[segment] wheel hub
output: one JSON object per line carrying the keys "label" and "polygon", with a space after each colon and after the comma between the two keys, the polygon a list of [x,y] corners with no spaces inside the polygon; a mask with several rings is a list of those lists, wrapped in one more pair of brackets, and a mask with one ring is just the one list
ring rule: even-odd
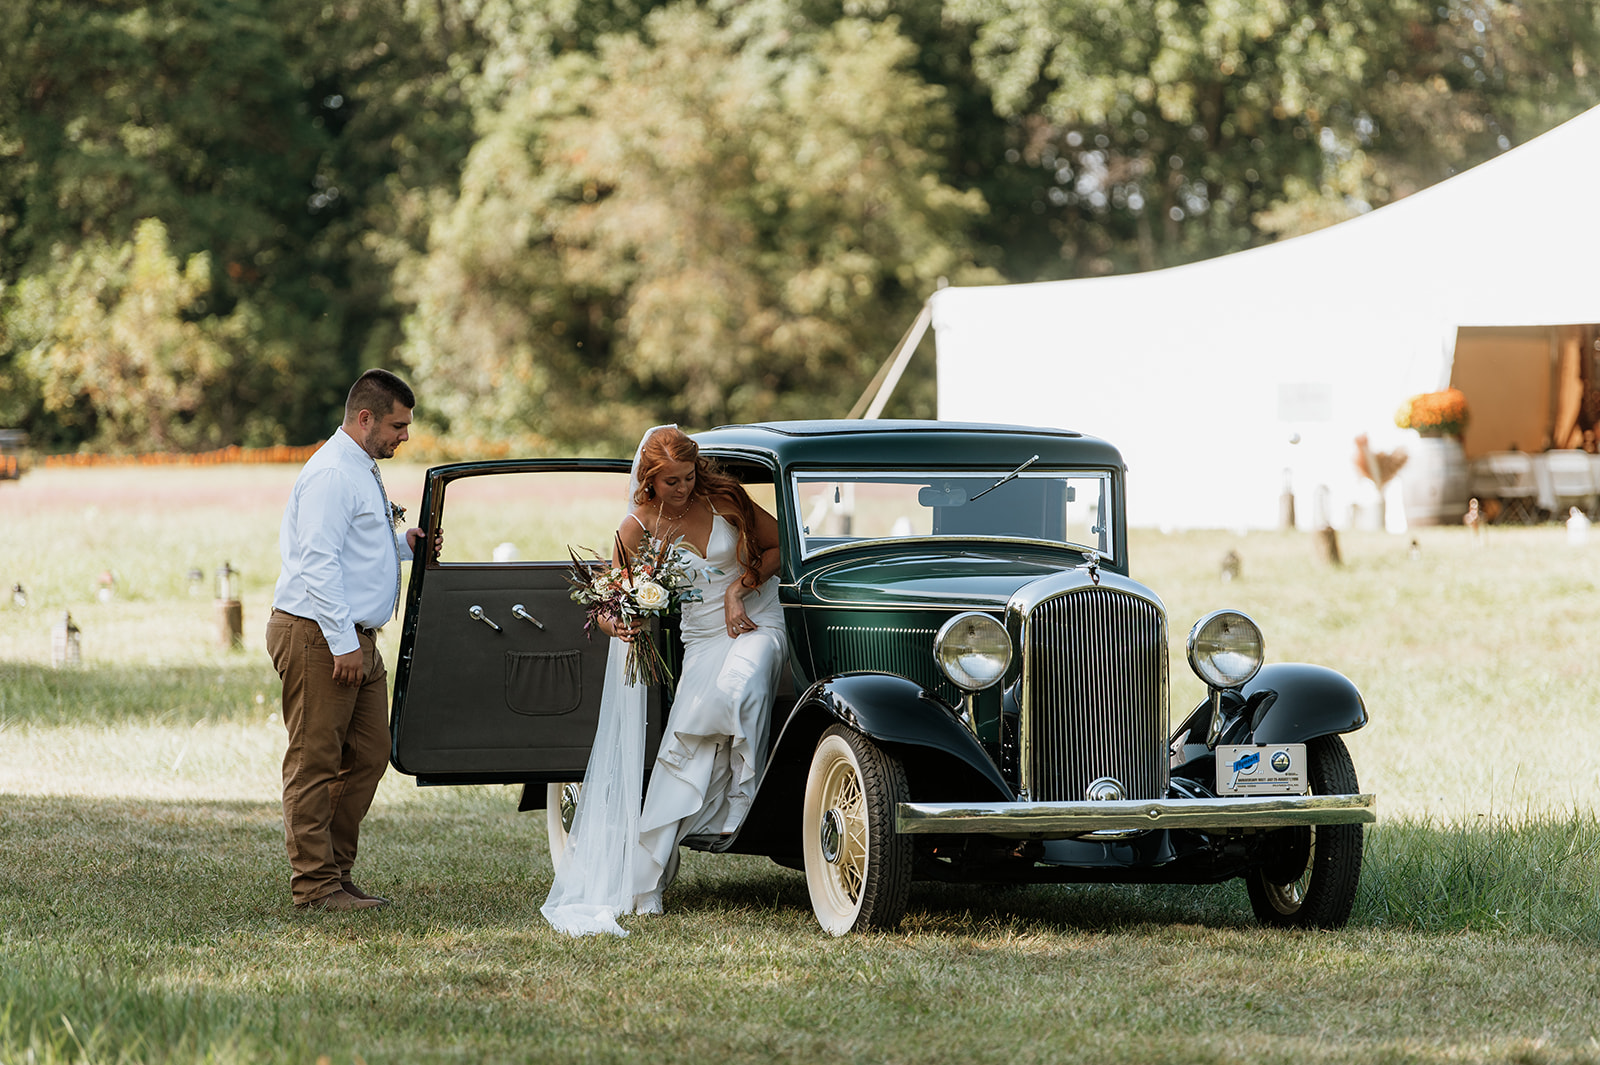
{"label": "wheel hub", "polygon": [[822,858],[831,865],[838,865],[841,853],[841,841],[844,833],[842,816],[838,808],[830,808],[820,818],[819,835]]}
{"label": "wheel hub", "polygon": [[581,785],[569,783],[563,786],[560,793],[559,809],[563,830],[570,833],[578,804]]}

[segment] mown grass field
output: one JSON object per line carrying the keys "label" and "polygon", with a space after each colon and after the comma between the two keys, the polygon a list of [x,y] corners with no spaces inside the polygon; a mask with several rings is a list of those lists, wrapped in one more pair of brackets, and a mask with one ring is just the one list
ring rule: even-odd
{"label": "mown grass field", "polygon": [[[663,917],[633,919],[628,940],[564,940],[537,914],[551,877],[540,815],[517,815],[515,789],[419,789],[397,773],[385,778],[363,840],[361,880],[397,902],[382,913],[306,916],[289,907],[277,796],[283,733],[262,635],[276,571],[276,528],[293,469],[243,468],[41,471],[0,487],[0,591],[24,584],[26,608],[0,597],[0,1062],[87,1062],[822,1061],[953,1062],[1559,1062],[1600,1060],[1600,721],[1595,693],[1600,625],[1600,543],[1569,545],[1563,529],[1422,530],[1411,537],[1343,533],[1344,566],[1319,564],[1308,536],[1136,532],[1133,573],[1160,591],[1172,616],[1174,702],[1180,711],[1200,696],[1181,655],[1188,624],[1217,605],[1245,608],[1265,629],[1269,659],[1319,661],[1348,673],[1365,693],[1373,723],[1348,741],[1365,789],[1380,795],[1354,918],[1340,933],[1276,933],[1255,927],[1241,884],[1204,888],[1053,887],[1006,890],[918,885],[899,932],[834,940],[815,929],[801,875],[757,859],[690,855]],[[220,648],[211,594],[214,569],[226,560],[244,575],[245,647]],[[83,668],[52,669],[49,628],[67,608],[83,630]],[[499,509],[536,541],[574,536],[540,528],[585,509],[576,498],[557,508]],[[415,508],[422,470],[390,464],[384,471],[393,498]],[[1219,580],[1220,557],[1231,548],[1243,559],[1238,580]],[[116,578],[109,602],[97,599],[104,571]],[[480,530],[449,528],[452,543],[470,543]],[[186,576],[196,566],[206,575],[196,596]]]}

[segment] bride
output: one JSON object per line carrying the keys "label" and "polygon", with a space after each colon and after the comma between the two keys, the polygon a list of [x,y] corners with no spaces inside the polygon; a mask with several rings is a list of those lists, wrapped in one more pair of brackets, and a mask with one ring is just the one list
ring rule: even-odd
{"label": "bride", "polygon": [[765,753],[768,720],[787,647],[776,577],[779,555],[777,521],[751,500],[740,484],[700,457],[695,442],[673,425],[648,430],[636,453],[630,478],[630,509],[618,531],[618,541],[631,557],[647,536],[668,542],[679,539],[697,559],[695,583],[703,599],[682,606],[681,628],[685,657],[647,796],[641,802],[646,688],[623,681],[627,644],[635,630],[601,625],[612,638],[598,726],[572,831],[542,913],[555,929],[570,934],[627,934],[615,920],[620,913],[661,913],[661,893],[676,877],[680,842],[689,835],[726,835],[737,829],[748,811]]}

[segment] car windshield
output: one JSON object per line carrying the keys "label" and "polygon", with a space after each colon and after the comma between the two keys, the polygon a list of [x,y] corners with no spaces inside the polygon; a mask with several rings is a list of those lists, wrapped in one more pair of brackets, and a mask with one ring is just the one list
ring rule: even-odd
{"label": "car windshield", "polygon": [[1096,551],[1109,558],[1115,554],[1109,517],[1113,512],[1111,477],[1103,471],[1049,470],[1031,466],[1016,473],[1013,469],[943,471],[798,471],[791,478],[803,555],[869,540],[938,537],[1041,541]]}

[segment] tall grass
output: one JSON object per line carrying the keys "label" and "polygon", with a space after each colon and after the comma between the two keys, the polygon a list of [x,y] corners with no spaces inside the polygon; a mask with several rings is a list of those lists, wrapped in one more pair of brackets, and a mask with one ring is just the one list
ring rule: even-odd
{"label": "tall grass", "polygon": [[1564,937],[1600,944],[1600,826],[1592,809],[1561,815],[1543,812],[1526,817],[1494,816],[1453,823],[1437,823],[1431,818],[1396,818],[1369,831],[1357,920],[1432,933],[1467,930]]}

